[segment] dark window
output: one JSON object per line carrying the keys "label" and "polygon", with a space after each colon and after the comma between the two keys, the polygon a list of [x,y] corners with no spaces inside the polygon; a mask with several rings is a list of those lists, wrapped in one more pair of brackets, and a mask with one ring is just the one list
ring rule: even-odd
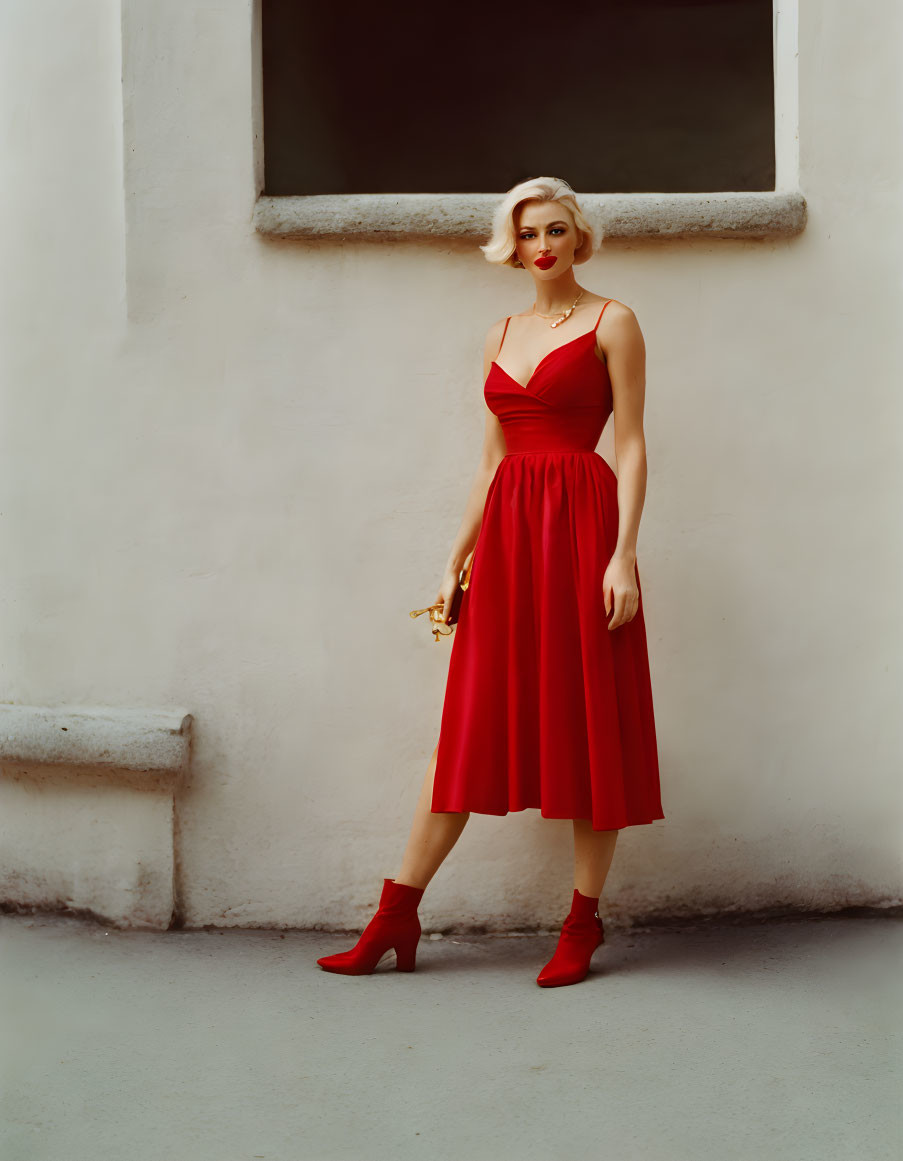
{"label": "dark window", "polygon": [[501,192],[523,179],[543,174],[563,177],[579,191],[598,193],[749,191],[774,190],[775,178],[771,0],[601,0],[557,6],[522,0],[516,4],[328,5],[300,0],[262,0],[265,194]]}

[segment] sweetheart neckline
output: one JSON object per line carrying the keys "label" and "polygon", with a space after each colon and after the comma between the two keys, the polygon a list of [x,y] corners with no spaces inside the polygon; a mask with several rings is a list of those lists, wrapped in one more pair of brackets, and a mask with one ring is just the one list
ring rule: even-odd
{"label": "sweetheart neckline", "polygon": [[[595,339],[597,334],[596,327],[577,336],[567,342],[556,347],[543,356],[528,379],[526,385],[522,384],[507,372],[496,360],[492,360],[490,367],[495,366],[513,383],[518,386],[521,390],[528,391],[531,383],[547,359],[553,355],[580,340],[591,336]],[[597,359],[601,366],[607,370],[607,363]],[[488,383],[488,374],[483,387]]]}

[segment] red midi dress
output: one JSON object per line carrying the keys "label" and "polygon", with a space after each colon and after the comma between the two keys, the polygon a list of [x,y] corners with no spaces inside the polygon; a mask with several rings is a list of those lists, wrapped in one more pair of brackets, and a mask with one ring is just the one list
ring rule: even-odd
{"label": "red midi dress", "polygon": [[608,369],[596,354],[596,331],[608,301],[591,329],[554,349],[542,359],[525,387],[493,361],[483,389],[486,403],[502,424],[507,449],[488,488],[467,591],[463,595],[452,643],[437,751],[431,805],[432,812],[472,812],[495,815],[536,807],[545,818],[590,820],[595,830],[617,829],[662,818],[658,760],[642,595],[633,620],[609,631],[601,584],[618,537],[617,476],[595,449],[614,404]]}

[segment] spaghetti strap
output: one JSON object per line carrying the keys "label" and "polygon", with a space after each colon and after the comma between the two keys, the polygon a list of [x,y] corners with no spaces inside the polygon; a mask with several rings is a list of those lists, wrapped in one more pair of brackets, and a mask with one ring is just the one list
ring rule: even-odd
{"label": "spaghetti strap", "polygon": [[599,323],[604,312],[607,307],[612,300],[610,299],[605,302],[605,303],[598,317],[595,325],[593,329],[594,330],[598,327]]}
{"label": "spaghetti strap", "polygon": [[511,316],[507,316],[501,339],[497,353],[496,358],[497,360],[498,355],[501,351],[508,325]]}

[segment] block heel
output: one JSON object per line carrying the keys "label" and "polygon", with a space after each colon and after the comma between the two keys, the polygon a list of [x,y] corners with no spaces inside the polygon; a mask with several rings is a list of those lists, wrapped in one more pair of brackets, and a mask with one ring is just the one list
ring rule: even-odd
{"label": "block heel", "polygon": [[410,972],[415,970],[416,953],[421,931],[417,909],[425,889],[396,883],[394,879],[385,878],[378,910],[368,924],[355,946],[347,951],[319,958],[316,963],[324,970],[338,974],[355,975],[371,974],[378,965],[395,953],[396,970]]}

